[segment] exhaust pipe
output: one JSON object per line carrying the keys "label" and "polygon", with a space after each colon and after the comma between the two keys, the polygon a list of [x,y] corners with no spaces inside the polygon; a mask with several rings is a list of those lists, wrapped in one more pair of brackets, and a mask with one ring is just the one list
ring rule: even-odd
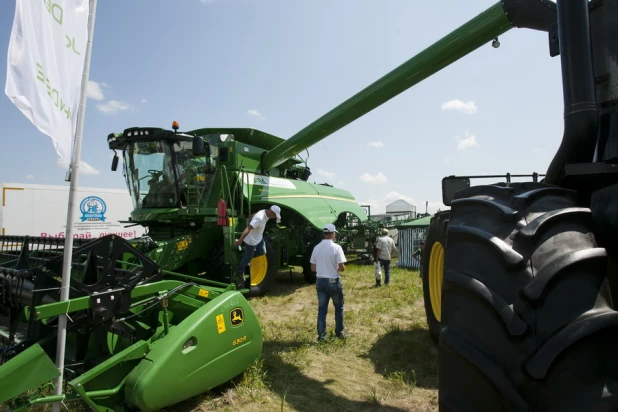
{"label": "exhaust pipe", "polygon": [[564,108],[564,132],[561,144],[548,169],[545,179],[545,183],[558,185],[562,176],[563,170],[566,163],[575,163],[592,162],[599,128],[599,118],[595,92],[589,24],[589,7],[588,0],[557,0],[557,22],[562,73]]}

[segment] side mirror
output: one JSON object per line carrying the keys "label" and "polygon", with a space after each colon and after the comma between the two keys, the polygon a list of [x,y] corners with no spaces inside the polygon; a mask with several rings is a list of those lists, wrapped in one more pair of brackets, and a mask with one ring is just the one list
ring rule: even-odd
{"label": "side mirror", "polygon": [[119,157],[115,154],[112,161],[111,170],[116,172],[119,161]]}
{"label": "side mirror", "polygon": [[452,201],[455,197],[455,193],[463,189],[470,187],[470,179],[465,177],[460,177],[451,176],[443,178],[442,183],[442,192],[443,202],[445,206],[450,206]]}
{"label": "side mirror", "polygon": [[195,156],[203,156],[205,152],[205,147],[203,139],[200,137],[194,137],[192,143],[192,155]]}

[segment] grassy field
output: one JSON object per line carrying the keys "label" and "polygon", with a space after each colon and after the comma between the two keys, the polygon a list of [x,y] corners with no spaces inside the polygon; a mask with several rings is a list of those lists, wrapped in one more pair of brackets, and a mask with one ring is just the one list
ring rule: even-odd
{"label": "grassy field", "polygon": [[345,296],[345,315],[346,329],[350,336],[345,342],[333,337],[334,319],[332,301],[326,322],[332,337],[325,343],[316,343],[317,296],[314,285],[306,284],[299,273],[294,273],[292,283],[288,274],[280,274],[275,286],[268,296],[252,299],[251,303],[261,321],[264,333],[263,357],[242,376],[221,388],[167,409],[167,411],[326,411],[437,411],[438,351],[428,335],[422,299],[422,284],[417,272],[393,268],[389,287],[374,288],[373,266],[348,266],[342,278]]}

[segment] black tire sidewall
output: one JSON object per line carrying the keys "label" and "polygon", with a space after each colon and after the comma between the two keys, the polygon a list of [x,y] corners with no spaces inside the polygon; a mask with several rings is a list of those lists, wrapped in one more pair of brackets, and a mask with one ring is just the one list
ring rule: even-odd
{"label": "black tire sidewall", "polygon": [[267,271],[264,280],[257,285],[250,285],[250,276],[248,277],[247,282],[250,286],[250,291],[248,295],[250,297],[255,297],[260,296],[264,294],[270,289],[275,276],[278,270],[278,266],[277,257],[274,252],[274,249],[270,240],[264,235],[264,240],[266,249]]}
{"label": "black tire sidewall", "polygon": [[422,277],[424,305],[429,332],[432,339],[437,345],[439,342],[439,338],[441,325],[434,315],[431,303],[429,280],[429,266],[432,247],[436,243],[440,243],[445,251],[447,246],[447,229],[450,212],[443,212],[435,215],[430,224],[425,242],[425,251],[422,260],[423,264],[421,276]]}
{"label": "black tire sidewall", "polygon": [[315,284],[317,280],[317,273],[311,270],[311,265],[310,261],[311,255],[314,249],[321,241],[322,240],[316,241],[311,243],[311,247],[306,251],[303,261],[303,275],[306,282],[310,284]]}

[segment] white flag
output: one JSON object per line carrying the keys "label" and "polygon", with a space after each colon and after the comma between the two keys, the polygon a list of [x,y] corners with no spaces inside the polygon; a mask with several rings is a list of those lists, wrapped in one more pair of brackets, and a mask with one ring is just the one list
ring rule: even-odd
{"label": "white flag", "polygon": [[8,50],[6,87],[5,92],[8,97],[27,118],[42,132],[50,136],[60,160],[70,161],[71,156],[71,148],[76,129],[77,114],[81,91],[81,82],[85,59],[88,34],[89,0],[16,0],[15,15]]}

